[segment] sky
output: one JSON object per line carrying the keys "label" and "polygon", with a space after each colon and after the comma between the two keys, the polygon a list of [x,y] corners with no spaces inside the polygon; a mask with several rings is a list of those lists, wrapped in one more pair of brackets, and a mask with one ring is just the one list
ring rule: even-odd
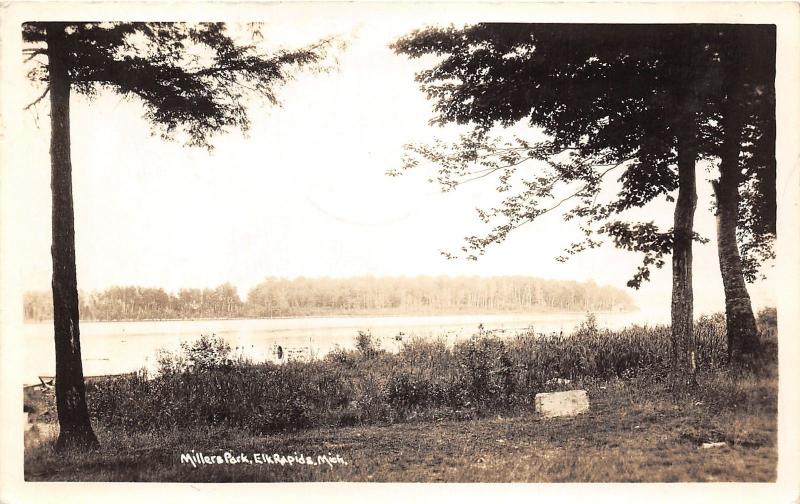
{"label": "sky", "polygon": [[[183,287],[211,287],[230,281],[242,295],[266,277],[389,275],[526,275],[558,279],[589,280],[622,288],[635,271],[641,256],[607,246],[575,256],[564,264],[554,260],[579,232],[554,212],[517,230],[506,242],[489,248],[479,261],[447,260],[438,251],[459,249],[465,237],[482,230],[474,207],[498,200],[494,183],[474,182],[446,194],[427,179],[434,173],[422,167],[395,178],[386,175],[387,170],[399,168],[404,144],[454,135],[453,129],[430,127],[431,107],[413,77],[431,60],[413,61],[393,53],[387,44],[421,24],[418,20],[350,19],[328,21],[317,19],[301,24],[275,23],[264,28],[265,37],[275,44],[303,45],[335,32],[346,36],[350,46],[339,54],[338,70],[327,74],[302,74],[279,90],[280,109],[255,101],[250,110],[252,128],[245,137],[239,131],[214,138],[215,151],[189,148],[152,137],[139,103],[105,93],[92,101],[72,95],[72,142],[78,281],[80,289],[93,290],[116,285],[142,285],[175,291]],[[50,279],[50,204],[47,106],[44,102],[25,115],[20,126],[29,140],[23,161],[28,171],[19,190],[24,228],[21,273],[25,289],[48,290]],[[696,230],[712,242],[695,246],[695,304],[697,314],[723,310],[722,286],[714,245],[715,234],[707,172],[700,165]],[[627,290],[641,308],[668,312],[671,282],[669,263],[638,291]],[[673,207],[663,202],[642,212],[642,218],[670,227]],[[750,287],[755,307],[774,304],[772,280]],[[31,86],[27,94],[32,100],[38,92]]]}

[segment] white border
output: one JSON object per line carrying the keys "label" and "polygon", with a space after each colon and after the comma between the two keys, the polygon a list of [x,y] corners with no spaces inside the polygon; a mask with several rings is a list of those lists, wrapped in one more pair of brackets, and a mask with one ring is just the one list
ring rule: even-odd
{"label": "white border", "polygon": [[[800,4],[794,2],[624,3],[620,2],[570,3],[354,2],[280,3],[223,1],[214,3],[188,1],[168,3],[149,1],[51,3],[44,1],[0,3],[0,125],[2,129],[0,152],[0,313],[0,388],[1,398],[0,439],[0,503],[103,502],[107,499],[139,502],[143,499],[201,502],[233,500],[330,501],[354,500],[493,501],[497,499],[534,502],[569,501],[616,502],[620,500],[659,502],[800,502],[800,426],[798,380],[800,349],[798,310],[800,306],[800,175],[800,141],[800,92]],[[15,193],[15,182],[25,176],[25,167],[15,162],[26,147],[15,140],[14,127],[21,112],[19,92],[22,80],[20,26],[23,21],[51,19],[178,20],[256,20],[279,13],[298,17],[391,16],[399,11],[419,14],[420,24],[439,21],[462,23],[473,21],[663,23],[700,22],[735,23],[772,23],[778,26],[777,106],[778,218],[777,276],[782,280],[778,301],[780,328],[779,461],[777,484],[757,484],[345,484],[327,483],[243,484],[25,483],[22,474],[22,430],[14,427],[20,424],[21,374],[17,372],[22,355],[20,278],[14,266],[25,251],[15,248],[15,237],[27,231],[15,217],[22,194]]]}

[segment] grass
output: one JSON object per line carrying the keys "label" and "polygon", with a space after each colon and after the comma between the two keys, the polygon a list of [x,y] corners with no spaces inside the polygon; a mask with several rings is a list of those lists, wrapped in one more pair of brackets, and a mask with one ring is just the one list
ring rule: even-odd
{"label": "grass", "polygon": [[[776,468],[777,374],[775,358],[766,358],[756,370],[731,369],[720,364],[724,350],[718,318],[699,323],[701,372],[696,389],[676,390],[663,378],[668,339],[664,328],[635,328],[611,333],[596,330],[589,319],[572,338],[535,338],[528,334],[509,341],[483,336],[450,347],[439,341],[414,341],[396,354],[381,352],[367,335],[361,335],[354,351],[338,351],[319,361],[278,366],[230,362],[216,354],[185,348],[181,355],[166,356],[162,374],[151,380],[132,378],[89,386],[88,399],[101,448],[93,452],[54,453],[51,433],[25,447],[25,476],[30,480],[149,481],[774,481]],[[226,464],[193,466],[180,461],[180,455],[194,450],[208,455],[268,453],[341,456],[347,465]],[[571,419],[541,419],[533,410],[534,393],[561,388],[585,388],[591,400],[591,411]],[[574,380],[566,387],[550,381],[557,376]],[[704,442],[725,442],[725,447],[702,449]],[[35,409],[47,411],[46,398],[39,397]],[[202,348],[223,348],[208,342]]]}

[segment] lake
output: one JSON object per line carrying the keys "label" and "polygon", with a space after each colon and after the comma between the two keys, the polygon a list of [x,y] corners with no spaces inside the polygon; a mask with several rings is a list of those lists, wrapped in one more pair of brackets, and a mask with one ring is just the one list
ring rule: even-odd
{"label": "lake", "polygon": [[[181,342],[197,339],[203,334],[215,334],[223,337],[230,343],[235,355],[243,355],[258,361],[278,361],[277,348],[282,347],[283,359],[321,357],[336,347],[353,348],[357,331],[368,331],[380,341],[381,349],[397,350],[404,341],[414,337],[429,338],[442,337],[451,342],[470,337],[478,332],[479,325],[500,335],[512,336],[532,326],[537,333],[570,332],[586,317],[583,313],[540,313],[536,314],[497,314],[426,316],[342,317],[309,317],[276,319],[89,322],[81,322],[81,341],[85,376],[132,372],[144,367],[151,371],[155,370],[158,349],[173,351],[179,349]],[[36,383],[40,375],[54,376],[55,364],[52,322],[24,324],[26,364],[24,380],[26,384]],[[640,311],[629,312],[597,313],[598,326],[613,329],[636,323],[667,323],[669,316]]]}

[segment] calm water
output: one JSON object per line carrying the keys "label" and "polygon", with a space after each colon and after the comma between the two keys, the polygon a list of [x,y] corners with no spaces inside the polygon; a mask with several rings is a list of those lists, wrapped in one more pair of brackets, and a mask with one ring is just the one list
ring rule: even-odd
{"label": "calm water", "polygon": [[[107,322],[81,322],[82,351],[85,376],[121,373],[146,368],[154,371],[157,351],[179,349],[181,341],[191,341],[203,334],[216,334],[225,338],[231,345],[236,355],[248,356],[258,361],[277,360],[276,347],[283,349],[283,359],[320,357],[335,347],[352,348],[358,330],[369,331],[379,339],[382,348],[395,351],[401,344],[398,335],[404,340],[414,337],[443,337],[452,342],[477,333],[479,324],[502,335],[511,335],[530,327],[541,333],[560,332],[568,333],[586,317],[581,313],[558,313],[554,314],[520,314],[384,317],[317,317],[282,319]],[[39,375],[53,375],[55,366],[52,322],[25,324],[26,362],[26,383],[35,383]],[[598,325],[611,329],[642,322],[655,323],[666,322],[665,317],[639,311],[635,312],[597,314]]]}

